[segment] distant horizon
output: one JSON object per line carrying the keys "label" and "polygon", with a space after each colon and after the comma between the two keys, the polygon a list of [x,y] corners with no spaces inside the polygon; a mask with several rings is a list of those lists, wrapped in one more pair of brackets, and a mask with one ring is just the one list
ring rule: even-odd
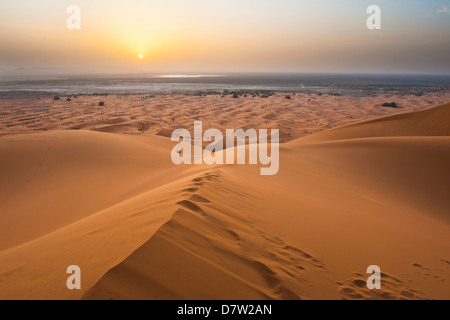
{"label": "distant horizon", "polygon": [[82,71],[77,73],[73,73],[53,70],[55,72],[44,73],[40,72],[43,68],[34,68],[35,72],[18,72],[4,73],[0,74],[0,81],[7,81],[16,78],[20,81],[47,80],[61,80],[65,78],[69,80],[76,79],[93,79],[112,78],[123,79],[156,78],[167,79],[188,78],[192,79],[197,78],[243,77],[256,76],[324,76],[350,76],[399,77],[431,77],[450,78],[450,73],[389,73],[381,72],[377,73],[373,72],[298,72],[252,71],[244,72],[222,71],[202,71],[166,72],[136,72],[109,70],[89,72]]}
{"label": "distant horizon", "polygon": [[412,94],[437,91],[450,89],[450,75],[355,74],[321,73],[259,73],[185,74],[116,74],[102,75],[98,73],[88,75],[84,74],[72,75],[56,75],[44,77],[40,74],[34,77],[26,76],[6,77],[0,78],[0,92],[9,97],[20,95],[24,92],[37,95],[53,93],[57,95],[88,94],[146,94],[197,93],[252,92],[258,91],[283,92],[347,94],[351,96],[361,96],[370,92],[375,93],[407,93]]}

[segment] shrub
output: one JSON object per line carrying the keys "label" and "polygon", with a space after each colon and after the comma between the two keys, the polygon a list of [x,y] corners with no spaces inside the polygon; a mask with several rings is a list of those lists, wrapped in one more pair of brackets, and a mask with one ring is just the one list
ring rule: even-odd
{"label": "shrub", "polygon": [[384,107],[397,108],[397,106],[395,102],[391,102],[393,103],[384,103],[382,106]]}

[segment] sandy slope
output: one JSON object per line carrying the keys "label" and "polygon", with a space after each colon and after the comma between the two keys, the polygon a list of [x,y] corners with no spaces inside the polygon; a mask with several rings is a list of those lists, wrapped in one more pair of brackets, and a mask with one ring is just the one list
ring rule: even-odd
{"label": "sandy slope", "polygon": [[[276,299],[317,298],[378,299],[450,298],[450,291],[447,282],[450,275],[448,248],[449,242],[450,203],[446,197],[450,188],[450,137],[410,137],[351,139],[344,141],[307,144],[300,139],[282,147],[280,173],[273,177],[261,177],[255,168],[232,166],[215,169],[192,181],[193,187],[199,188],[186,196],[174,216],[147,242],[124,261],[106,274],[84,297],[92,299],[129,298],[186,298],[190,299],[247,298],[272,298]],[[372,264],[380,265],[383,272],[383,291],[370,291],[365,288],[365,269]],[[367,136],[365,130],[381,136],[369,125],[360,124],[359,136]],[[431,114],[447,112],[450,105],[428,110]],[[432,124],[444,129],[449,117],[441,117],[442,125],[436,120]],[[416,121],[416,113],[401,116],[408,122]],[[336,139],[330,130],[329,140]],[[400,127],[399,132],[408,131]],[[424,134],[432,132],[430,127]],[[335,131],[339,138],[340,129]]]}
{"label": "sandy slope", "polygon": [[170,142],[156,136],[150,144],[124,136],[84,131],[55,131],[46,133],[9,135],[0,139],[0,169],[2,180],[0,187],[0,203],[2,224],[0,226],[0,250],[22,243],[60,228],[139,193],[148,188],[163,170],[171,167],[171,162],[166,160],[167,154],[166,149],[170,146]]}
{"label": "sandy slope", "polygon": [[325,141],[343,139],[351,139],[367,137],[414,136],[450,136],[450,112],[449,103],[434,107],[414,112],[398,114],[396,115],[378,118],[372,120],[359,122],[333,129],[320,132],[303,138],[300,142],[310,142]]}
{"label": "sandy slope", "polygon": [[[0,243],[0,298],[85,298],[89,299],[132,298],[234,299],[361,298],[450,298],[449,214],[450,166],[450,137],[445,133],[449,119],[447,105],[423,111],[439,115],[424,124],[421,119],[431,119],[413,113],[375,121],[325,132],[314,142],[307,137],[281,145],[280,172],[275,176],[259,176],[259,166],[174,166],[170,164],[171,143],[161,137],[126,137],[114,134],[66,131],[0,137],[1,154],[10,154],[2,164],[2,176],[1,191],[16,190],[9,198],[4,198],[0,217],[2,232],[11,232]],[[68,291],[65,286],[65,268],[73,263],[82,268],[82,291]],[[374,263],[383,270],[382,291],[365,290],[366,268]],[[34,194],[38,210],[26,204]],[[67,166],[59,169],[58,161]],[[30,219],[37,228],[31,228]]]}
{"label": "sandy slope", "polygon": [[[145,139],[85,131],[55,131],[45,133],[0,137],[0,144],[7,157],[3,161],[2,176],[21,175],[23,154],[27,154],[30,162],[39,162],[39,169],[31,170],[28,176],[21,178],[25,181],[8,199],[7,203],[16,202],[17,211],[2,210],[0,214],[2,233],[10,232],[10,237],[2,240],[3,249],[0,253],[0,299],[55,299],[80,298],[83,292],[94,284],[105,272],[124,259],[151,236],[162,224],[166,222],[177,208],[176,202],[181,201],[185,180],[203,168],[177,168],[170,161],[171,141],[157,136]],[[74,263],[82,268],[82,291],[68,291],[65,284],[67,278],[66,267]],[[26,198],[31,192],[38,192],[36,197],[39,201],[29,204]],[[54,164],[66,156],[64,170]],[[4,188],[7,180],[13,186],[14,179],[5,180],[1,181]],[[30,206],[28,212],[21,210],[26,205]],[[44,160],[41,154],[50,149]]]}

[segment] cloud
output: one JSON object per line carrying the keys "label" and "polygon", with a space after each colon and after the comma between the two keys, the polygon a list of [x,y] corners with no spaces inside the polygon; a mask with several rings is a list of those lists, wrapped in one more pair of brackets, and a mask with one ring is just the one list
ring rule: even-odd
{"label": "cloud", "polygon": [[444,8],[438,10],[437,12],[440,13],[448,13],[446,14],[450,13],[450,11],[448,7],[447,6],[443,7]]}

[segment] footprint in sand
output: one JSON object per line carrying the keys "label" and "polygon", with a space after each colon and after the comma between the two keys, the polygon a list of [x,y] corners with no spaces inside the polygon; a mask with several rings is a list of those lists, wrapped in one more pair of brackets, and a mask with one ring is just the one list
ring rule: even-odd
{"label": "footprint in sand", "polygon": [[411,265],[417,269],[416,273],[422,273],[426,280],[427,279],[434,279],[439,280],[443,282],[445,282],[445,280],[444,278],[440,276],[435,274],[436,273],[442,272],[442,270],[436,269],[432,272],[433,271],[429,268],[425,267],[420,264],[416,263],[414,263]]}
{"label": "footprint in sand", "polygon": [[201,209],[198,205],[191,201],[187,200],[184,200],[177,202],[177,204],[183,207],[193,211],[199,213],[204,216],[206,215],[206,214],[203,209]]}
{"label": "footprint in sand", "polygon": [[377,289],[371,290],[367,288],[367,278],[359,273],[354,273],[351,279],[341,282],[336,282],[338,286],[338,290],[343,300],[351,299],[355,300],[429,300],[429,298],[415,289],[409,286],[404,282],[393,276],[385,273],[381,273],[381,289]]}
{"label": "footprint in sand", "polygon": [[195,202],[208,203],[212,203],[209,200],[199,195],[195,194],[191,196],[190,200]]}

